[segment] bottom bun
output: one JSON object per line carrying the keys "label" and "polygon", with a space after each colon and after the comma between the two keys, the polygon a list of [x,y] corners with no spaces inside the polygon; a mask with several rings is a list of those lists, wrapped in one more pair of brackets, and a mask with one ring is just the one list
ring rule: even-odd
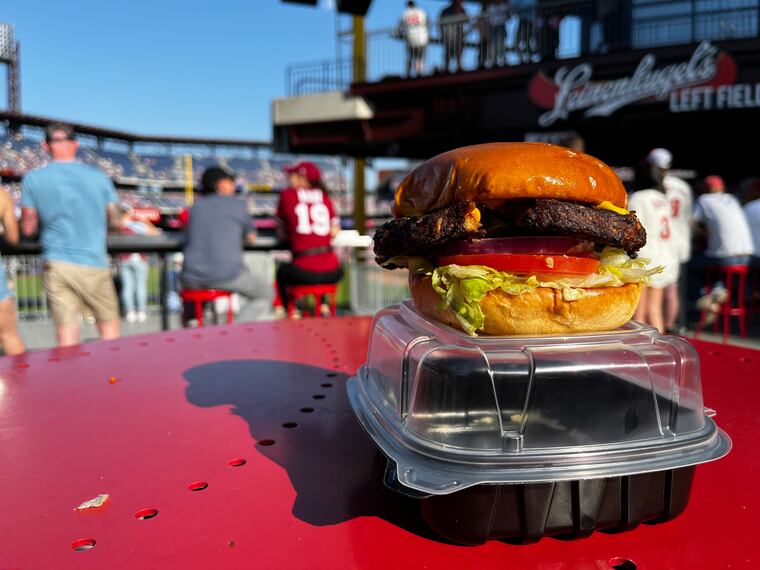
{"label": "bottom bun", "polygon": [[[480,332],[493,335],[524,335],[608,331],[620,327],[632,318],[639,301],[641,284],[627,284],[620,287],[587,288],[583,297],[574,301],[564,301],[560,290],[538,286],[533,292],[512,295],[499,289],[489,292],[479,303],[485,315],[485,327]],[[458,329],[463,330],[452,309],[441,307],[441,298],[432,287],[431,276],[416,275],[410,277],[410,288],[413,301],[420,312]]]}

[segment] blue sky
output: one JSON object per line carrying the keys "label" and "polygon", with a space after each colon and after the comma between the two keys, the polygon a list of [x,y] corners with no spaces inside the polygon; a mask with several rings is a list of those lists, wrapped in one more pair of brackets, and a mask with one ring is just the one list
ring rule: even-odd
{"label": "blue sky", "polygon": [[[271,139],[271,100],[284,94],[286,65],[335,57],[335,13],[331,6],[333,0],[322,0],[319,8],[285,4],[277,0],[68,0],[7,0],[0,5],[0,21],[13,22],[22,51],[22,104],[25,112],[148,134],[194,135],[260,139]],[[367,28],[381,28],[395,24],[406,1],[402,0],[374,0],[367,22]],[[440,0],[419,1],[432,14],[436,14],[447,4]],[[1,103],[5,106],[5,72],[0,79]]]}

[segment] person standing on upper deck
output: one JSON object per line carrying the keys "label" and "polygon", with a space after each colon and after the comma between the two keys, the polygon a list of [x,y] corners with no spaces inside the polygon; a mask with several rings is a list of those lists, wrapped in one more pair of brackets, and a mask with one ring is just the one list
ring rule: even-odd
{"label": "person standing on upper deck", "polygon": [[95,317],[101,339],[118,339],[120,331],[119,307],[107,256],[106,233],[109,224],[115,229],[120,229],[120,217],[117,205],[117,197],[112,181],[99,170],[76,160],[78,144],[73,126],[61,123],[52,123],[46,129],[46,139],[42,147],[52,156],[52,163],[25,174],[22,184],[22,234],[32,236],[39,231],[44,261],[43,285],[56,327],[58,346],[70,346],[79,343],[79,316],[88,308]]}
{"label": "person standing on upper deck", "polygon": [[450,68],[450,62],[453,60],[455,64],[454,72],[462,71],[461,58],[464,46],[465,26],[468,21],[468,16],[461,0],[452,0],[454,1],[441,12],[439,19],[440,32],[444,50],[444,72],[448,72]]}
{"label": "person standing on upper deck", "polygon": [[426,12],[415,4],[414,0],[408,0],[407,7],[404,11],[401,18],[399,30],[401,35],[406,42],[407,50],[407,56],[406,75],[411,78],[413,70],[417,76],[423,75],[424,71],[426,49],[428,44],[429,38],[427,16]]}

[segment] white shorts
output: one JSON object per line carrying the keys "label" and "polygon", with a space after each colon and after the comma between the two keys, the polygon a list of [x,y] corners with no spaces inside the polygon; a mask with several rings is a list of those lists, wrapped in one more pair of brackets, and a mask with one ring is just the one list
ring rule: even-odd
{"label": "white shorts", "polygon": [[651,259],[648,267],[664,266],[664,271],[654,275],[650,278],[650,286],[654,288],[663,288],[667,286],[678,282],[680,269],[680,264],[677,257],[673,255],[664,255],[653,252],[650,253],[643,250],[639,252],[639,257]]}

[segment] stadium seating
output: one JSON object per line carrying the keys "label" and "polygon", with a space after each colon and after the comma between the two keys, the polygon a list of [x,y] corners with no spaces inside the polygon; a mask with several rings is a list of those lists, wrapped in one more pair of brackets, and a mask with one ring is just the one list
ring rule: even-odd
{"label": "stadium seating", "polygon": [[[80,151],[80,159],[102,170],[118,184],[138,185],[181,188],[184,184],[184,161],[182,155],[161,155],[101,149],[83,145]],[[256,189],[279,189],[285,187],[287,180],[282,171],[283,167],[299,159],[292,156],[251,157],[227,156],[221,152],[213,155],[193,156],[193,178],[197,182],[205,168],[214,165],[221,165],[232,169],[247,186]],[[47,164],[49,158],[41,147],[39,140],[6,134],[0,137],[0,172],[21,177],[29,171]],[[327,186],[339,192],[346,191],[347,183],[337,159],[320,158],[315,161],[321,169]]]}

